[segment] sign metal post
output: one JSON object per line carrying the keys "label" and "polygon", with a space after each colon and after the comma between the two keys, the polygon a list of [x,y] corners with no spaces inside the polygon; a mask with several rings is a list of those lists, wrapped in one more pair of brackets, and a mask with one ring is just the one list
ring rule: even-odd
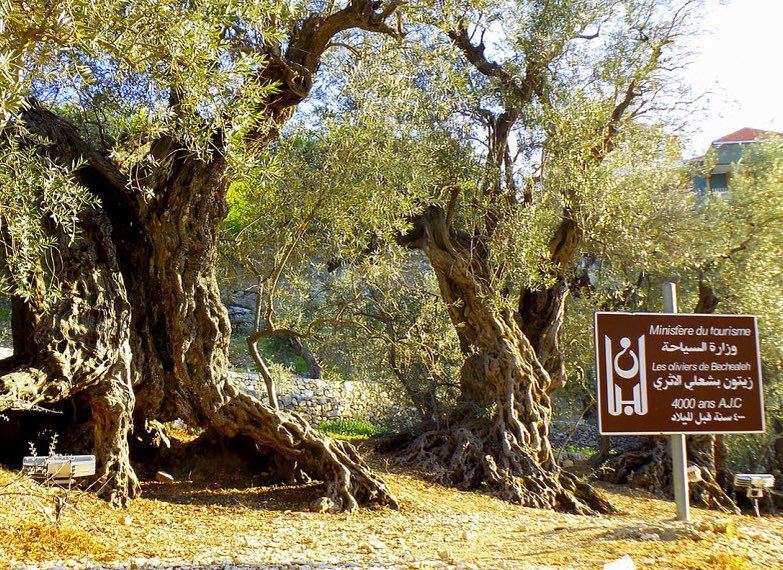
{"label": "sign metal post", "polygon": [[[689,522],[690,518],[688,481],[687,476],[687,457],[686,438],[683,433],[670,435],[674,491],[677,516],[679,521]],[[676,284],[671,282],[664,282],[663,288],[664,313],[678,313]]]}

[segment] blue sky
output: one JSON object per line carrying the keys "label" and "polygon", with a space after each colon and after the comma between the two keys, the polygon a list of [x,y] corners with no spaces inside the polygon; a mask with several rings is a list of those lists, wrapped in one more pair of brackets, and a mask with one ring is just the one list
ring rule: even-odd
{"label": "blue sky", "polygon": [[706,16],[700,27],[704,30],[693,44],[697,52],[686,76],[696,93],[711,92],[704,104],[704,112],[695,116],[692,123],[692,136],[688,149],[691,154],[700,154],[712,140],[746,126],[757,128],[783,131],[783,0],[705,0]]}

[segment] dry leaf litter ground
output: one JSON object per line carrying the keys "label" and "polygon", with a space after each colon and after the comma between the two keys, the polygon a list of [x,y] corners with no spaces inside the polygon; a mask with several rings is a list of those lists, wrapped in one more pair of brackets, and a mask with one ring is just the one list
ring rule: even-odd
{"label": "dry leaf litter ground", "polygon": [[372,463],[384,476],[401,502],[399,511],[385,509],[363,510],[350,515],[312,513],[307,508],[319,495],[319,485],[292,487],[240,487],[179,481],[172,483],[144,482],[142,498],[135,500],[127,510],[115,510],[92,495],[79,496],[77,503],[64,512],[59,525],[53,524],[51,504],[30,494],[53,493],[11,471],[0,468],[0,567],[23,568],[362,568],[602,568],[605,563],[629,554],[638,568],[766,568],[783,568],[783,519],[727,515],[695,509],[693,526],[685,527],[673,521],[674,505],[644,493],[614,486],[600,486],[621,514],[604,517],[581,517],[518,507],[478,492],[463,492],[431,483],[424,478],[388,466],[381,457],[371,456]]}

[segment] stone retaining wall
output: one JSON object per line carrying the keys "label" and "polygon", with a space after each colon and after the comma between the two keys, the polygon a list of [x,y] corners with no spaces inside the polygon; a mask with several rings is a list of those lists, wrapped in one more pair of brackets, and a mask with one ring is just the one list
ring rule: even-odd
{"label": "stone retaining wall", "polygon": [[[384,390],[380,383],[368,381],[362,382],[330,382],[325,380],[296,377],[286,377],[279,380],[276,385],[279,405],[284,409],[298,412],[315,424],[325,421],[343,420],[360,418],[374,424],[387,424],[414,420],[415,410],[402,406]],[[266,402],[267,397],[265,384],[257,373],[247,373],[229,372],[229,376],[239,388]]]}

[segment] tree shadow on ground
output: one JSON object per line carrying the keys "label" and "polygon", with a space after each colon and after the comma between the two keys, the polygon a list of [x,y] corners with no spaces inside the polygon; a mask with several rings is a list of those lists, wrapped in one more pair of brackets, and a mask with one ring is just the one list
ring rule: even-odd
{"label": "tree shadow on ground", "polygon": [[241,507],[251,509],[286,512],[309,511],[312,503],[324,494],[324,485],[318,482],[296,485],[261,485],[257,486],[232,484],[226,484],[222,482],[198,482],[180,481],[171,483],[146,482],[142,484],[144,498],[173,504],[226,507]]}

